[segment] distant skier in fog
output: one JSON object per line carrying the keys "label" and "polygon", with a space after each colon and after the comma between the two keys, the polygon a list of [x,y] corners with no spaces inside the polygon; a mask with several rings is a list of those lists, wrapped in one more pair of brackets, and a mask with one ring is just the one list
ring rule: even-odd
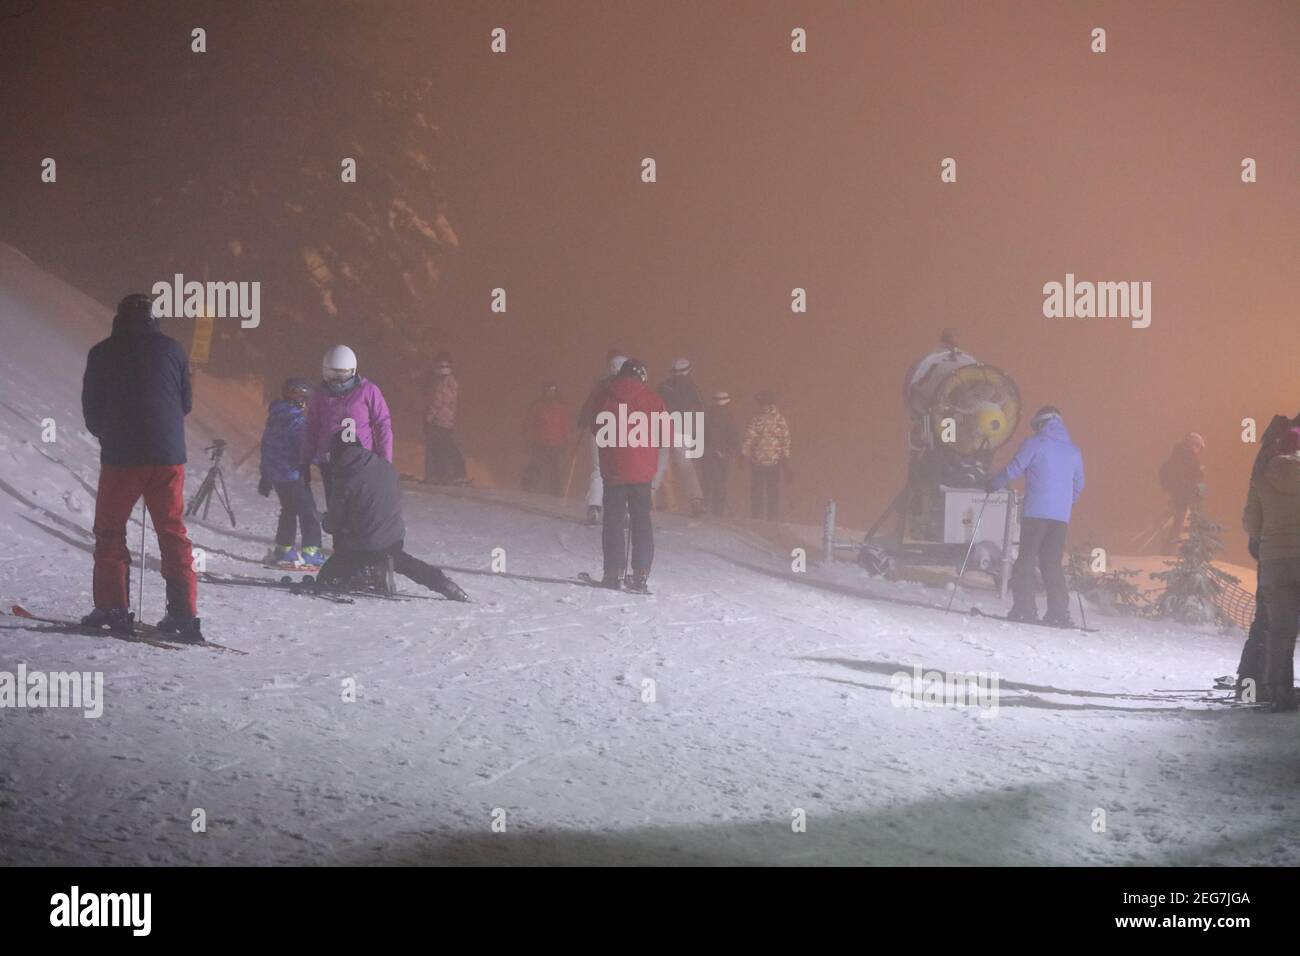
{"label": "distant skier in fog", "polygon": [[586,500],[588,524],[594,525],[602,523],[603,491],[603,482],[600,459],[591,426],[599,406],[605,399],[605,394],[627,360],[621,349],[611,348],[607,354],[607,371],[593,386],[577,415],[576,424],[590,455],[591,469]]}
{"label": "distant skier in fog", "polygon": [[94,521],[93,611],[81,619],[83,624],[129,634],[134,629],[128,608],[131,557],[126,540],[126,526],[137,501],[143,497],[157,535],[166,587],[167,611],[157,628],[189,643],[203,641],[197,610],[197,584],[191,544],[183,519],[186,452],[184,422],[192,407],[190,367],[183,347],[160,331],[150,295],[127,295],[118,306],[110,335],[89,350],[83,381],[82,408],[87,430],[101,442],[101,462]]}
{"label": "distant skier in fog", "polygon": [[542,395],[530,405],[525,428],[529,457],[522,479],[523,490],[559,496],[563,493],[563,474],[564,454],[569,440],[568,410],[560,400],[558,385],[548,382],[543,389]]}
{"label": "distant skier in fog", "polygon": [[[705,510],[704,496],[694,460],[686,456],[686,448],[679,446],[667,449],[660,456],[660,463],[654,484],[656,488],[660,487],[666,470],[670,471],[675,491],[686,497],[692,515],[699,517]],[[691,374],[692,366],[687,358],[679,358],[673,362],[671,375],[660,384],[658,390],[669,412],[692,415],[704,411],[704,403],[698,388]],[[707,428],[704,435],[707,441]]]}
{"label": "distant skier in fog", "polygon": [[429,399],[424,419],[425,443],[425,482],[439,484],[464,484],[467,476],[464,457],[457,444],[454,433],[458,407],[458,383],[453,373],[450,353],[442,352],[435,359],[434,372],[429,389]]}
{"label": "distant skier in fog", "polygon": [[[320,522],[310,485],[305,481],[301,463],[306,432],[306,410],[311,388],[303,379],[289,378],[282,384],[282,398],[271,403],[261,441],[259,493],[268,498],[273,489],[280,504],[275,546],[267,559],[269,563],[318,566],[325,561],[320,550],[322,542]],[[294,548],[300,528],[303,548],[299,551]]]}
{"label": "distant skier in fog", "polygon": [[355,575],[392,559],[394,571],[452,600],[469,601],[467,594],[438,568],[413,557],[404,550],[405,527],[401,512],[401,491],[398,473],[387,459],[370,451],[360,442],[347,440],[345,431],[339,431],[332,438],[329,454],[331,480],[324,523],[325,530],[333,535],[334,551],[318,573],[317,584],[326,587],[346,587]]}
{"label": "distant skier in fog", "polygon": [[1269,459],[1252,479],[1243,518],[1244,528],[1252,540],[1257,542],[1259,573],[1257,600],[1262,602],[1266,611],[1265,636],[1262,673],[1258,680],[1256,702],[1272,703],[1274,711],[1296,710],[1293,661],[1297,633],[1300,628],[1300,428],[1292,427],[1283,431],[1273,444]]}
{"label": "distant skier in fog", "polygon": [[1159,474],[1161,486],[1169,496],[1172,522],[1166,542],[1166,551],[1173,553],[1183,532],[1188,512],[1206,496],[1205,471],[1201,457],[1206,444],[1200,434],[1193,432],[1185,436],[1173,449],[1161,467]]}
{"label": "distant skier in fog", "polygon": [[990,493],[1004,488],[1023,475],[1027,482],[1022,512],[1019,552],[1012,574],[1013,606],[1008,619],[1038,623],[1035,570],[1040,571],[1047,594],[1047,611],[1042,623],[1064,627],[1072,626],[1068,604],[1069,594],[1062,566],[1062,561],[1072,509],[1084,487],[1083,459],[1079,448],[1072,442],[1058,409],[1047,404],[1038,410],[1031,421],[1032,434],[1023,441],[1011,461],[987,482],[986,489]]}
{"label": "distant skier in fog", "polygon": [[[649,444],[642,446],[622,445],[615,443],[598,447],[603,484],[602,523],[603,587],[645,593],[654,556],[651,483],[658,467],[659,449]],[[638,413],[648,416],[667,410],[662,398],[646,384],[648,375],[645,365],[636,359],[627,359],[619,373],[602,391],[602,398],[594,408],[590,428],[594,438],[601,429],[600,414],[608,413],[618,420],[621,406],[626,416]]]}
{"label": "distant skier in fog", "polygon": [[727,488],[730,467],[740,448],[740,437],[735,422],[729,393],[721,390],[714,393],[710,407],[705,413],[704,454],[700,460],[703,482],[703,490],[709,514],[725,517]]}
{"label": "distant skier in fog", "polygon": [[791,437],[787,422],[776,406],[774,393],[765,389],[754,396],[760,411],[748,424],[741,448],[741,455],[749,461],[751,482],[751,518],[777,522],[780,517],[780,483],[783,475],[788,478],[788,461],[791,451]]}

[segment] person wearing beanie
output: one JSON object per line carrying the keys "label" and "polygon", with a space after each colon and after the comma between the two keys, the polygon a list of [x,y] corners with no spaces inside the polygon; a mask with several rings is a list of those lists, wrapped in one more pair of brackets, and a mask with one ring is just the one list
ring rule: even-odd
{"label": "person wearing beanie", "polygon": [[740,438],[735,421],[729,393],[725,391],[718,391],[713,394],[711,405],[705,414],[704,453],[700,460],[702,476],[703,491],[708,512],[718,518],[726,515],[727,482],[730,466],[740,448]]}
{"label": "person wearing beanie", "polygon": [[[663,450],[653,485],[655,492],[661,488],[666,473],[670,474],[674,488],[686,498],[692,515],[697,517],[705,513],[705,499],[695,461],[687,457],[685,448],[680,446]],[[677,413],[684,417],[703,412],[704,402],[692,375],[692,366],[687,358],[678,358],[673,362],[671,375],[660,384],[658,391],[670,413]]]}
{"label": "person wearing beanie", "polygon": [[167,611],[157,628],[184,642],[203,641],[197,611],[197,585],[190,539],[183,519],[186,452],[184,422],[192,407],[191,375],[186,352],[176,341],[161,332],[150,295],[126,295],[117,308],[110,336],[90,349],[83,378],[82,409],[87,430],[101,442],[101,468],[97,490],[94,523],[93,611],[81,619],[84,625],[126,633],[134,631],[128,605],[131,556],[126,542],[126,527],[137,501],[143,497],[157,536],[166,591]]}
{"label": "person wearing beanie", "polygon": [[1267,610],[1267,628],[1262,679],[1256,697],[1257,702],[1268,703],[1277,711],[1294,711],[1297,705],[1294,683],[1294,650],[1300,623],[1300,427],[1290,427],[1277,438],[1271,458],[1251,483],[1243,516],[1243,525],[1248,535],[1259,540],[1259,589]]}
{"label": "person wearing beanie", "polygon": [[1013,607],[1007,618],[1017,621],[1038,622],[1035,570],[1040,571],[1047,594],[1047,611],[1042,623],[1064,627],[1071,626],[1068,603],[1068,589],[1061,565],[1072,509],[1084,487],[1083,459],[1080,449],[1072,442],[1058,409],[1050,405],[1040,408],[1030,422],[1032,433],[1021,444],[1011,461],[985,484],[990,493],[1004,488],[1023,475],[1027,482],[1022,510],[1019,551],[1012,574]]}
{"label": "person wearing beanie", "polygon": [[751,516],[756,520],[764,519],[774,522],[779,520],[780,479],[784,471],[788,479],[788,461],[791,451],[791,440],[788,424],[776,406],[774,394],[768,390],[763,390],[754,395],[759,413],[749,422],[740,451],[742,456],[749,461],[751,477]]}
{"label": "person wearing beanie", "polygon": [[1161,466],[1159,474],[1161,486],[1170,498],[1171,525],[1166,544],[1166,553],[1174,553],[1185,526],[1188,512],[1202,501],[1206,494],[1205,471],[1201,456],[1206,443],[1200,434],[1192,432],[1179,441]]}
{"label": "person wearing beanie", "polygon": [[[275,544],[265,560],[267,564],[318,567],[325,561],[321,551],[322,538],[320,522],[311,488],[302,478],[303,443],[306,435],[306,409],[311,386],[301,378],[289,378],[282,384],[282,398],[270,404],[261,442],[259,493],[267,498],[274,490],[280,505]],[[300,529],[302,546],[300,551],[294,545]]]}
{"label": "person wearing beanie", "polygon": [[586,501],[587,507],[587,519],[589,526],[602,524],[603,493],[604,489],[598,450],[591,426],[598,408],[605,398],[605,392],[618,374],[627,360],[624,350],[616,346],[607,351],[605,372],[593,386],[576,417],[576,423],[580,436],[580,442],[587,445],[591,463]]}
{"label": "person wearing beanie", "polygon": [[334,537],[335,550],[318,572],[317,582],[320,587],[347,589],[355,578],[391,564],[392,570],[453,601],[469,601],[468,595],[439,568],[415,557],[405,551],[406,530],[402,514],[402,495],[398,473],[386,458],[367,449],[355,436],[341,430],[331,437],[329,457],[332,476],[323,527]]}

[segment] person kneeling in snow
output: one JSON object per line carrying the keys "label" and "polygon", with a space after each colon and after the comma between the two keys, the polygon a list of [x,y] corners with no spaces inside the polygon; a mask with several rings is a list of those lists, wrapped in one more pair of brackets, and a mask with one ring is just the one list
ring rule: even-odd
{"label": "person kneeling in snow", "polygon": [[1054,406],[1040,408],[1031,421],[1032,434],[1023,441],[1012,460],[986,484],[986,490],[991,493],[1004,488],[1023,474],[1026,479],[1026,493],[1022,514],[1019,553],[1012,572],[1013,607],[1007,618],[1018,621],[1037,622],[1035,568],[1041,572],[1047,595],[1047,611],[1042,623],[1065,627],[1071,626],[1068,603],[1069,593],[1062,567],[1062,560],[1072,508],[1084,487],[1083,459],[1080,450],[1071,440],[1060,413]]}
{"label": "person kneeling in snow", "polygon": [[321,586],[345,585],[355,574],[392,557],[394,571],[452,600],[469,601],[468,595],[439,569],[404,552],[405,528],[401,513],[401,492],[398,473],[385,457],[345,439],[346,431],[339,430],[330,444],[329,467],[331,477],[323,528],[334,536],[334,552],[321,568],[317,580]]}

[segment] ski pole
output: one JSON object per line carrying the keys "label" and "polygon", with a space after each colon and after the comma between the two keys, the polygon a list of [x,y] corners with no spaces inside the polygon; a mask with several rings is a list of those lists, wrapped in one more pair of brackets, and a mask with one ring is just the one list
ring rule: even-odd
{"label": "ski pole", "polygon": [[147,511],[144,499],[141,500],[141,537],[140,560],[140,574],[138,588],[137,619],[143,621],[143,592],[146,567],[145,559]]}
{"label": "ski pole", "polygon": [[567,500],[576,470],[576,463],[585,435],[580,434],[576,443],[571,457],[571,461],[566,482],[564,488],[563,498]]}
{"label": "ski pole", "polygon": [[992,492],[987,492],[977,516],[972,532],[972,538],[959,572],[958,578],[950,595],[945,612],[950,612],[960,581],[963,577],[978,534],[979,527],[986,507]]}
{"label": "ski pole", "polygon": [[626,577],[629,570],[632,541],[631,542],[632,532],[631,514],[629,510],[627,517],[627,536],[625,550],[625,558],[624,573]]}
{"label": "ski pole", "polygon": [[1088,627],[1084,605],[1081,592],[1076,592],[1076,597],[1078,602],[1081,618],[1081,623],[1084,628]]}

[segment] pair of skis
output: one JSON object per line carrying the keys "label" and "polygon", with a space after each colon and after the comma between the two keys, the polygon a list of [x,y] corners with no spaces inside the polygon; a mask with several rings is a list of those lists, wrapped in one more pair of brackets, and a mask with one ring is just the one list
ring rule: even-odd
{"label": "pair of skis", "polygon": [[288,562],[267,562],[262,565],[265,569],[287,572],[314,574],[320,570],[320,565],[301,564]]}
{"label": "pair of skis", "polygon": [[1076,630],[1086,633],[1098,633],[1099,629],[1084,626],[1080,624],[1071,623],[1067,625],[1052,624],[1042,620],[1028,621],[1016,620],[1006,616],[986,614],[978,608],[973,607],[968,611],[969,616],[980,617],[1012,624],[1022,624],[1047,628],[1057,630]]}
{"label": "pair of skis", "polygon": [[172,639],[152,625],[132,620],[133,632],[119,632],[104,628],[94,627],[75,621],[37,615],[20,605],[12,605],[9,612],[15,617],[36,622],[46,626],[32,629],[45,632],[76,633],[116,639],[131,643],[139,643],[163,649],[178,650],[188,647],[198,647],[241,656],[247,652],[229,646],[205,640],[198,642],[185,642]]}
{"label": "pair of skis", "polygon": [[[1216,677],[1212,688],[1208,690],[1199,688],[1165,688],[1155,689],[1153,693],[1175,699],[1185,698],[1191,700],[1223,705],[1233,708],[1256,709],[1268,709],[1269,701],[1246,701],[1239,699],[1236,692],[1238,683],[1233,674]],[[1214,691],[1232,691],[1230,695],[1226,696],[1215,694]],[[1296,692],[1300,692],[1299,686]]]}
{"label": "pair of skis", "polygon": [[356,604],[355,597],[402,603],[412,599],[427,599],[423,595],[405,594],[401,596],[361,590],[335,592],[321,587],[313,576],[307,575],[296,581],[290,575],[284,575],[277,580],[233,575],[217,575],[206,571],[202,579],[205,583],[226,586],[249,587],[259,587],[289,591],[293,595],[310,597],[338,604]]}
{"label": "pair of skis", "polygon": [[608,587],[599,579],[586,572],[580,572],[577,576],[578,583],[604,590],[616,591],[619,593],[623,593],[648,596],[654,593],[647,589],[643,590],[635,590],[625,587],[621,587],[617,589]]}

